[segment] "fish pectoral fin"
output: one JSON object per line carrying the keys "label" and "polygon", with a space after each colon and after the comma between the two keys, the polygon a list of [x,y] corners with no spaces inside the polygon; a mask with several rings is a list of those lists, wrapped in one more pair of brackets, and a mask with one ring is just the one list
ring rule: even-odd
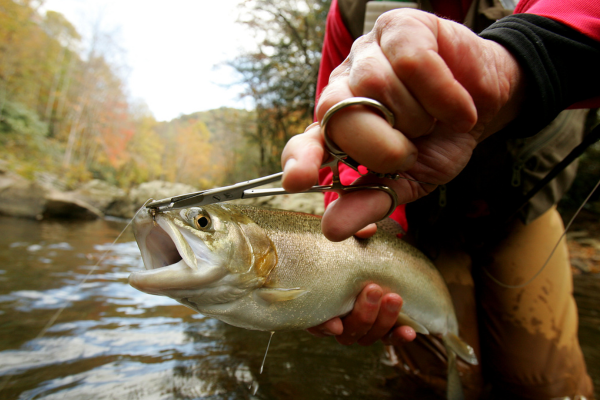
{"label": "fish pectoral fin", "polygon": [[462,359],[468,363],[472,365],[477,365],[478,361],[473,348],[456,335],[452,333],[447,333],[443,338],[445,345],[451,349]]}
{"label": "fish pectoral fin", "polygon": [[303,295],[308,292],[304,289],[298,288],[261,288],[254,291],[255,296],[270,304],[286,301],[293,300]]}
{"label": "fish pectoral fin", "polygon": [[423,334],[428,335],[429,333],[428,329],[418,322],[414,320],[410,317],[404,313],[401,312],[398,317],[397,323],[401,325],[408,326],[409,326],[415,330],[415,332]]}

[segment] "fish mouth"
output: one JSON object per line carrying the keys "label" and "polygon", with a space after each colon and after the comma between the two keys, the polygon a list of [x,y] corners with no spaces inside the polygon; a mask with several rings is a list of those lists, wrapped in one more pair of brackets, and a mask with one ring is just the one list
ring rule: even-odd
{"label": "fish mouth", "polygon": [[[202,242],[193,236],[186,238],[187,234],[179,229],[170,218],[159,214],[150,218],[143,216],[134,222],[134,232],[142,257],[144,265],[146,270],[153,270],[168,267],[177,264],[184,264],[188,267],[194,270],[199,270],[198,258],[194,250],[201,254],[205,254],[209,251]],[[192,239],[194,241],[193,248],[189,243]]]}
{"label": "fish mouth", "polygon": [[131,274],[128,282],[137,289],[150,294],[165,295],[176,298],[190,296],[199,288],[214,283],[226,275],[226,269],[219,266],[206,245],[192,233],[177,227],[170,216],[160,214],[155,216],[145,213],[135,218],[133,226],[134,234],[141,253],[145,269]]}
{"label": "fish mouth", "polygon": [[176,247],[174,242],[171,238],[160,226],[157,226],[152,228],[145,238],[145,249],[154,249],[151,253],[151,257],[147,257],[148,261],[144,260],[144,264],[147,270],[162,268],[177,263],[183,259]]}

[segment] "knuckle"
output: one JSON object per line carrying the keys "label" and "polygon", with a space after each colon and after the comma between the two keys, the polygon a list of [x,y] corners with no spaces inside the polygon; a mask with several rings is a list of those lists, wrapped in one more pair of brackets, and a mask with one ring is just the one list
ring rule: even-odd
{"label": "knuckle", "polygon": [[422,25],[421,18],[423,13],[420,11],[408,8],[401,8],[399,9],[392,10],[383,14],[377,19],[373,29],[379,36],[388,30],[401,28],[404,29],[413,29],[417,27],[417,25]]}
{"label": "knuckle", "polygon": [[366,307],[366,309],[362,312],[357,315],[357,321],[359,327],[360,325],[360,330],[366,333],[373,325],[377,317],[377,313],[374,307]]}
{"label": "knuckle", "polygon": [[357,94],[366,93],[376,93],[387,90],[389,79],[386,77],[384,68],[380,68],[381,65],[380,60],[372,56],[368,56],[362,58],[356,62],[351,70],[349,84],[352,91]]}
{"label": "knuckle", "polygon": [[351,63],[350,58],[346,58],[343,62],[332,71],[329,78],[329,82],[330,84],[342,79],[348,75],[351,68]]}
{"label": "knuckle", "polygon": [[398,11],[390,11],[379,16],[376,21],[375,26],[377,30],[382,30],[391,25],[395,23],[396,19],[400,17]]}
{"label": "knuckle", "polygon": [[320,96],[316,109],[317,111],[316,113],[319,121],[321,122],[326,112],[332,107],[339,102],[345,99],[346,97],[341,89],[336,86],[338,85],[328,85]]}
{"label": "knuckle", "polygon": [[366,48],[376,41],[372,33],[368,33],[368,34],[361,36],[354,41],[351,46],[351,50],[348,59],[353,64],[355,55],[360,53],[360,51]]}
{"label": "knuckle", "polygon": [[374,26],[373,30],[378,33],[381,33],[390,27],[395,26],[406,23],[408,18],[410,17],[405,9],[397,9],[385,13],[379,16]]}
{"label": "knuckle", "polygon": [[395,144],[397,145],[390,146],[380,153],[376,161],[374,168],[376,172],[384,173],[388,173],[397,171],[402,165],[404,160],[408,155],[406,150],[402,146]]}
{"label": "knuckle", "polygon": [[414,49],[413,51],[400,53],[391,58],[390,63],[394,71],[405,80],[408,79],[418,71],[422,69],[425,62],[429,55],[428,50],[420,49]]}

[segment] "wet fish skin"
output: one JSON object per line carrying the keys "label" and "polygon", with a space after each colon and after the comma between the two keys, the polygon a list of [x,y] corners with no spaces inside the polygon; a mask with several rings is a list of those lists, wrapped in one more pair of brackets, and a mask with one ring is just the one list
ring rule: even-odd
{"label": "wet fish skin", "polygon": [[[355,298],[366,284],[374,282],[389,290],[402,294],[404,301],[403,311],[425,325],[429,331],[443,334],[448,329],[454,331],[457,326],[447,288],[436,270],[426,257],[411,246],[387,233],[381,232],[367,240],[351,238],[339,243],[330,242],[321,234],[319,218],[305,214],[228,205],[218,205],[203,208],[211,215],[215,228],[209,232],[198,231],[191,223],[194,209],[158,214],[157,219],[159,226],[175,226],[187,236],[188,242],[196,241],[212,246],[201,251],[212,256],[211,265],[202,262],[201,272],[190,266],[177,271],[178,283],[170,271],[151,268],[153,275],[145,272],[132,274],[131,281],[134,286],[143,291],[170,296],[204,314],[218,317],[233,325],[264,331],[305,329],[351,310]],[[219,286],[213,282],[205,288],[193,287],[198,277],[210,275],[208,271],[225,278],[220,284],[243,281],[244,293],[227,303],[210,304],[211,290]],[[137,218],[134,224],[137,238],[142,230],[154,227],[151,216]],[[268,301],[263,298],[279,298],[278,292],[298,295],[291,301]],[[143,253],[146,245],[137,240]],[[263,311],[256,305],[267,306]]]}
{"label": "wet fish skin", "polygon": [[[361,290],[370,282],[403,296],[403,307],[400,323],[413,326],[417,332],[435,334],[442,337],[449,353],[449,380],[456,387],[455,352],[470,363],[477,363],[472,349],[458,338],[458,325],[450,296],[442,277],[433,265],[421,252],[382,228],[370,239],[350,238],[342,242],[332,243],[321,234],[320,217],[299,213],[219,203],[205,207],[158,213],[155,221],[150,213],[141,212],[134,221],[134,232],[147,270],[130,275],[130,284],[143,292],[168,296],[203,314],[214,317],[232,325],[255,330],[273,331],[305,329],[349,312]],[[448,398],[460,398],[460,381],[457,388],[453,388]]]}

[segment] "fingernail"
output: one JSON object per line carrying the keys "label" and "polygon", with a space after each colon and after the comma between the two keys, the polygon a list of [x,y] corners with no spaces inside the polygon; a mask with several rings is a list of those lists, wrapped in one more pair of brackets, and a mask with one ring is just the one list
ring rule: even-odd
{"label": "fingernail", "polygon": [[399,311],[400,309],[400,302],[390,300],[386,305],[387,310],[392,313],[395,313]]}
{"label": "fingernail", "polygon": [[285,173],[285,171],[291,169],[297,162],[297,160],[293,158],[289,158],[286,162],[283,169]]}
{"label": "fingernail", "polygon": [[367,300],[371,303],[375,304],[379,302],[382,296],[382,293],[378,290],[372,290],[368,292],[367,296]]}

